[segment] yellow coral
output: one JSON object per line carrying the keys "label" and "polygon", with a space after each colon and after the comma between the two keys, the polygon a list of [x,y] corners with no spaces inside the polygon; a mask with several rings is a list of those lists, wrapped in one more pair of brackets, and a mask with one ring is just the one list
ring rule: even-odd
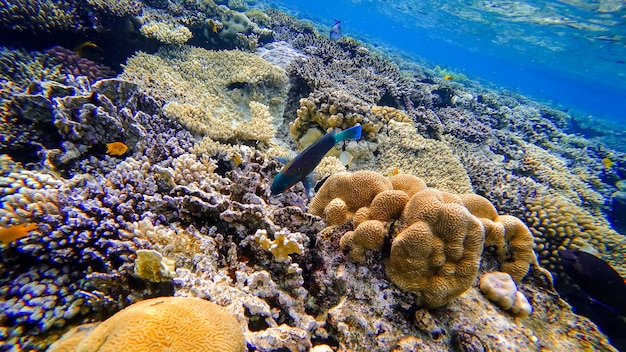
{"label": "yellow coral", "polygon": [[[190,352],[195,351],[236,352],[245,350],[245,341],[238,320],[221,307],[209,301],[193,297],[159,297],[138,302],[117,313],[91,330],[76,344],[77,338],[67,336],[50,347],[50,352],[70,351],[81,352],[85,351],[102,352],[135,351],[166,352]],[[69,332],[81,334],[81,328]]]}
{"label": "yellow coral", "polygon": [[535,238],[537,245],[536,250],[539,255],[541,265],[554,272],[559,272],[561,268],[557,251],[565,249],[577,249],[587,246],[592,246],[601,253],[603,258],[613,266],[622,276],[626,276],[626,266],[622,263],[626,262],[626,238],[615,232],[605,220],[598,216],[594,216],[583,208],[577,206],[567,199],[558,195],[546,195],[534,199],[527,207],[525,217]]}
{"label": "yellow coral", "polygon": [[302,254],[304,248],[301,243],[302,239],[295,234],[280,231],[274,234],[275,239],[271,240],[268,238],[266,230],[257,230],[254,236],[254,240],[260,245],[262,249],[266,250],[272,253],[276,261],[286,261],[289,257],[290,254]]}
{"label": "yellow coral", "polygon": [[187,42],[193,36],[190,30],[186,27],[181,25],[152,21],[141,26],[139,30],[142,35],[148,38],[153,38],[165,44],[181,44]]}
{"label": "yellow coral", "polygon": [[383,246],[385,237],[388,231],[383,222],[376,220],[368,220],[363,222],[353,231],[346,232],[340,239],[340,247],[342,250],[349,249],[352,259],[361,263],[365,261],[365,249],[371,250],[380,251]]}
{"label": "yellow coral", "polygon": [[134,264],[134,275],[141,279],[153,282],[167,282],[172,280],[175,275],[175,261],[168,258],[164,257],[158,252],[154,250],[137,250],[137,257]]}
{"label": "yellow coral", "polygon": [[500,269],[505,272],[511,275],[516,282],[519,282],[527,273],[531,264],[538,264],[535,253],[533,249],[534,243],[534,239],[530,231],[523,222],[514,216],[504,215],[498,215],[494,206],[485,198],[475,194],[465,194],[458,196],[462,199],[463,203],[472,214],[480,219],[485,228],[485,246],[495,248],[497,258],[501,265]]}
{"label": "yellow coral", "polygon": [[309,206],[309,212],[315,215],[322,216],[325,208],[332,199],[339,198],[344,201],[349,212],[353,213],[361,207],[369,205],[377,194],[383,191],[392,189],[391,181],[387,178],[377,173],[369,171],[359,171],[352,173],[345,172],[335,174],[328,179],[318,191]]}
{"label": "yellow coral", "polygon": [[378,167],[386,173],[398,168],[405,173],[417,176],[424,180],[429,186],[458,194],[472,192],[471,182],[464,167],[447,144],[443,142],[425,138],[418,134],[411,124],[397,122],[391,119],[387,125],[386,133],[378,134],[379,146]]}
{"label": "yellow coral", "polygon": [[141,89],[168,102],[164,107],[165,115],[181,122],[190,132],[223,142],[231,142],[237,139],[245,139],[268,140],[274,133],[272,129],[281,126],[288,80],[285,71],[278,67],[272,65],[255,55],[239,51],[211,51],[199,48],[183,46],[175,49],[161,49],[155,54],[137,53],[127,61],[122,77],[138,84]]}
{"label": "yellow coral", "polygon": [[441,192],[429,189],[415,194],[408,203],[402,217],[403,223],[410,224],[392,240],[390,256],[386,264],[386,272],[389,279],[402,289],[412,292],[416,295],[416,302],[428,308],[434,308],[444,305],[471,287],[478,271],[483,245],[484,231],[481,222],[475,217],[461,204],[446,202]]}
{"label": "yellow coral", "polygon": [[251,120],[242,122],[234,128],[234,139],[247,140],[252,140],[266,142],[275,136],[276,130],[272,125],[273,119],[269,111],[268,106],[254,101],[249,103],[251,116]]}
{"label": "yellow coral", "polygon": [[22,169],[21,165],[7,158],[2,162],[6,163],[7,170],[14,170],[0,177],[0,227],[7,227],[33,220],[33,218],[45,215],[55,215],[60,214],[58,202],[58,195],[59,191],[66,183],[63,179],[52,174]]}
{"label": "yellow coral", "polygon": [[394,190],[399,190],[404,191],[411,198],[414,194],[427,188],[426,183],[420,178],[416,176],[407,174],[396,174],[389,177],[389,178],[392,183]]}

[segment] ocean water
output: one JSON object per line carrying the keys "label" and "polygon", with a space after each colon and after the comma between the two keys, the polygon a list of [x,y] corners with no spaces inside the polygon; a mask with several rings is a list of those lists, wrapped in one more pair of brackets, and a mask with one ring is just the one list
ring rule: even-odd
{"label": "ocean water", "polygon": [[463,74],[484,84],[507,89],[546,103],[556,108],[581,116],[589,116],[617,123],[626,123],[626,2],[613,0],[603,1],[568,0],[564,1],[498,1],[464,0],[443,1],[357,0],[281,1],[273,0],[271,4],[303,18],[332,26],[335,19],[341,20],[344,34],[363,40],[371,44],[394,48],[425,59],[431,63]]}

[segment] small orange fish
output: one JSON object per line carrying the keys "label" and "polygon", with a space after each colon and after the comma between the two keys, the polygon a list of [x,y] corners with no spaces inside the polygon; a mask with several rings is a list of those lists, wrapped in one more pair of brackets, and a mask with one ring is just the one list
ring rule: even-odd
{"label": "small orange fish", "polygon": [[35,230],[39,227],[33,223],[23,223],[21,224],[12,226],[4,229],[0,229],[0,243],[6,244],[14,241],[24,237],[31,231]]}
{"label": "small orange fish", "polygon": [[443,78],[448,81],[452,80],[455,78],[451,75],[445,75]]}
{"label": "small orange fish", "polygon": [[612,167],[613,163],[609,158],[603,158],[601,161],[605,169],[610,169]]}
{"label": "small orange fish", "polygon": [[106,144],[107,148],[106,154],[116,156],[121,156],[125,154],[128,150],[128,148],[124,143],[120,142],[111,142],[113,143],[108,143]]}

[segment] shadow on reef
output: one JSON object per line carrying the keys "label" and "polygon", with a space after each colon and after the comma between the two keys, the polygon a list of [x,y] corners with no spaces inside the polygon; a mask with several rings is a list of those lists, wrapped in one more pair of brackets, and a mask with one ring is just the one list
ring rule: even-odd
{"label": "shadow on reef", "polygon": [[598,303],[596,303],[587,298],[583,292],[579,291],[574,292],[572,291],[564,292],[557,286],[558,292],[565,301],[571,305],[575,313],[587,317],[597,324],[601,331],[608,336],[612,345],[620,351],[626,351],[626,337],[623,332],[626,331],[626,318],[616,315],[613,311]]}
{"label": "shadow on reef", "polygon": [[84,53],[86,58],[110,67],[119,72],[123,63],[138,50],[149,52],[153,52],[157,50],[160,44],[156,39],[149,39],[141,35],[138,29],[138,24],[132,17],[112,18],[107,24],[105,29],[90,29],[80,32],[73,30],[54,32],[29,32],[13,31],[0,27],[0,45],[4,46],[20,48],[30,51],[44,51],[56,46],[67,48],[77,48],[81,43],[90,42],[96,44],[97,48],[90,49]]}

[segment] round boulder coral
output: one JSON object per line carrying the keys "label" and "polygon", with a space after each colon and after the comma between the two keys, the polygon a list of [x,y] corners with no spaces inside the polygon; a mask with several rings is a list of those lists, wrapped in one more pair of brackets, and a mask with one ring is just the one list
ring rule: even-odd
{"label": "round boulder coral", "polygon": [[392,189],[392,185],[390,180],[379,173],[368,171],[358,171],[353,173],[341,172],[333,175],[327,179],[312,200],[309,208],[309,212],[315,215],[321,216],[325,214],[325,209],[332,200],[338,198],[344,201],[347,207],[348,212],[353,213],[362,207],[369,206],[376,195],[383,191]]}
{"label": "round boulder coral", "polygon": [[401,221],[410,225],[397,235],[392,242],[389,260],[386,265],[386,273],[390,280],[402,289],[415,293],[417,303],[428,308],[436,308],[449,302],[471,287],[478,271],[484,238],[484,229],[480,221],[463,206],[459,198],[433,189],[428,189],[414,194],[405,209]]}
{"label": "round boulder coral", "polygon": [[[199,298],[189,297],[159,297],[138,302],[117,313],[91,330],[77,344],[75,339],[65,336],[48,351],[91,351],[95,352],[140,351],[162,352],[219,351],[245,351],[245,341],[237,319],[216,304]],[[81,328],[69,331],[80,332]],[[74,347],[67,345],[68,340]]]}
{"label": "round boulder coral", "polygon": [[509,274],[501,272],[491,272],[483,275],[480,280],[479,287],[482,293],[491,301],[495,303],[500,307],[505,310],[511,309],[516,299],[517,286]]}

